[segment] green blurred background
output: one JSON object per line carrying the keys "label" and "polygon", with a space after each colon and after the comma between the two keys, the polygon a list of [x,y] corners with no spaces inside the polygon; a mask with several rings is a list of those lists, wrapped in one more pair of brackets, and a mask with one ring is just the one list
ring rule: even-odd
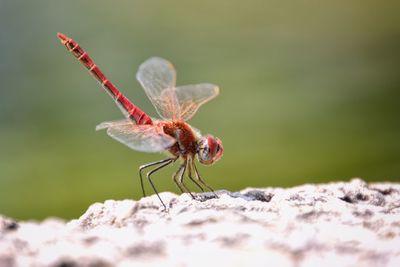
{"label": "green blurred background", "polygon": [[[221,86],[221,96],[202,107],[190,123],[205,133],[211,133],[223,139],[225,150],[223,158],[211,167],[200,167],[201,174],[217,189],[238,190],[248,186],[288,186],[312,182],[323,182],[361,177],[369,181],[400,181],[400,107],[399,103],[400,91],[400,5],[398,1],[219,1],[213,0],[191,1],[132,1],[30,1],[0,0],[0,213],[21,219],[54,216],[69,218],[77,217],[93,202],[109,199],[141,198],[137,169],[140,164],[161,159],[164,155],[140,153],[130,150],[107,136],[105,132],[94,132],[95,126],[102,121],[122,118],[118,108],[81,65],[69,54],[56,37],[58,31],[72,37],[85,48],[110,79],[136,104],[153,116],[155,112],[135,78],[137,67],[150,56],[161,56],[173,62],[178,70],[178,85],[210,81]],[[154,177],[160,191],[177,191],[170,178],[175,166]]]}

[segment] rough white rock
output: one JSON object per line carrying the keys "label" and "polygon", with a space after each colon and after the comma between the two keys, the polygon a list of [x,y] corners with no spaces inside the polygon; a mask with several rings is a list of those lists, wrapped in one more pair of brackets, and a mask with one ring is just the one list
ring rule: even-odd
{"label": "rough white rock", "polygon": [[292,188],[249,188],[235,193],[218,191],[219,199],[208,193],[197,194],[198,201],[194,201],[186,194],[180,196],[170,193],[161,193],[162,198],[170,208],[164,213],[156,196],[144,198],[139,201],[125,200],[120,201],[108,200],[103,203],[95,203],[78,219],[67,222],[54,218],[39,222],[19,222],[0,216],[0,266],[207,266],[400,266],[400,184],[392,183],[368,184],[358,178],[348,182],[314,185],[305,185]]}

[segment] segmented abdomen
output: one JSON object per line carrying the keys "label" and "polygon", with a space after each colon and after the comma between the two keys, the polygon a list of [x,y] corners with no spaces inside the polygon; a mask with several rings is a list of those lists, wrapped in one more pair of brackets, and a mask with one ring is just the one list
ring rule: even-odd
{"label": "segmented abdomen", "polygon": [[69,38],[62,34],[58,32],[58,37],[61,41],[67,48],[90,72],[94,77],[106,90],[124,112],[126,116],[134,121],[138,124],[151,124],[153,123],[150,117],[144,112],[128,100],[116,87],[111,81],[109,81],[99,68],[92,60],[89,56],[73,39]]}

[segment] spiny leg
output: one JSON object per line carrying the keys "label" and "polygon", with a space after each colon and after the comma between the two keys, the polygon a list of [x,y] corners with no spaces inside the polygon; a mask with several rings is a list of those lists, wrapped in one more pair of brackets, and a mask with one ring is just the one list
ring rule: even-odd
{"label": "spiny leg", "polygon": [[[189,193],[194,199],[194,197],[190,192],[185,185],[181,183],[181,178],[184,174],[186,166],[186,162],[187,161],[183,162],[175,173],[174,172],[173,179],[175,183],[178,187],[182,193]],[[179,174],[179,181],[177,178]],[[183,172],[182,173],[182,174],[179,173]]]}
{"label": "spiny leg", "polygon": [[187,193],[189,193],[192,198],[192,199],[196,199],[195,198],[191,192],[190,191],[185,184],[183,180],[184,180],[184,175],[186,171],[187,161],[186,159],[182,164],[183,168],[183,170],[180,176],[179,175],[179,180],[178,180],[181,185],[183,186]]}
{"label": "spiny leg", "polygon": [[160,201],[164,207],[165,210],[167,210],[166,206],[159,195],[159,194],[151,179],[151,175],[156,172],[168,165],[175,161],[177,159],[171,158],[170,159],[162,164],[156,168],[150,171],[146,176],[150,183],[153,189]]}
{"label": "spiny leg", "polygon": [[143,170],[149,167],[157,165],[168,161],[175,158],[169,158],[165,159],[153,162],[143,165],[139,167],[139,172],[140,180],[142,191],[143,197],[145,197],[146,196],[143,182],[142,171]]}
{"label": "spiny leg", "polygon": [[178,187],[181,192],[181,193],[185,193],[185,192],[179,183],[176,178],[183,168],[184,165],[182,163],[176,172],[175,172],[173,176],[173,180]]}
{"label": "spiny leg", "polygon": [[193,178],[192,173],[192,159],[188,159],[187,164],[188,172],[188,176],[191,181],[203,192],[204,192],[204,190],[198,182]]}
{"label": "spiny leg", "polygon": [[195,171],[197,179],[198,179],[201,184],[207,188],[218,198],[218,195],[214,192],[213,188],[206,183],[201,177],[202,176],[200,176],[194,161],[192,161],[192,166]]}

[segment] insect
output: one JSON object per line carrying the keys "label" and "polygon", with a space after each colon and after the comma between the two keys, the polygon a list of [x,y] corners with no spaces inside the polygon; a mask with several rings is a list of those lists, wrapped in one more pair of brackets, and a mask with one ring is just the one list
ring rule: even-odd
{"label": "insect", "polygon": [[165,210],[166,206],[159,194],[152,180],[151,176],[156,172],[180,159],[181,163],[178,169],[173,175],[173,180],[182,193],[189,193],[191,197],[195,198],[186,185],[184,179],[186,173],[190,180],[202,191],[206,188],[215,194],[213,189],[202,179],[196,167],[195,161],[196,155],[199,162],[205,165],[210,165],[219,160],[223,153],[222,141],[211,135],[202,136],[198,130],[186,123],[196,112],[201,105],[216,97],[219,93],[218,86],[206,83],[176,87],[176,72],[174,66],[166,60],[158,57],[151,58],[140,65],[136,77],[161,118],[160,120],[152,118],[127,99],[103,73],[84,50],[72,39],[59,32],[57,35],[61,42],[89,71],[115,101],[125,116],[123,120],[104,122],[97,126],[96,130],[106,129],[109,136],[135,150],[145,152],[158,152],[167,151],[170,157],[140,166],[139,175],[143,196],[146,196],[143,181],[143,171],[148,168],[155,167],[145,175]]}

